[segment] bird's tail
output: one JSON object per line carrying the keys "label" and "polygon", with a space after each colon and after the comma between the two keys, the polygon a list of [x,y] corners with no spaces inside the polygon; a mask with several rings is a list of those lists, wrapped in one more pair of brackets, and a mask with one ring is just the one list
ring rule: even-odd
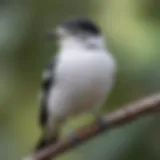
{"label": "bird's tail", "polygon": [[[43,135],[39,140],[36,146],[35,145],[35,150],[33,151],[37,152],[53,144],[57,142],[58,138],[57,136],[53,136],[49,138],[45,138],[47,137]],[[48,159],[43,159],[46,160],[51,160],[51,157],[50,159],[46,158]]]}

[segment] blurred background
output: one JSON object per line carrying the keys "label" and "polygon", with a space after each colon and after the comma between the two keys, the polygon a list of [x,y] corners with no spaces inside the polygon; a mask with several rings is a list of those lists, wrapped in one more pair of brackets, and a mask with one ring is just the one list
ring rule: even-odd
{"label": "blurred background", "polygon": [[[158,92],[160,88],[160,80],[160,0],[44,0],[0,0],[0,160],[17,160],[30,152],[39,138],[40,130],[37,124],[38,107],[37,98],[37,94],[40,88],[42,70],[53,54],[57,50],[57,46],[53,42],[45,40],[45,32],[61,23],[68,18],[79,16],[84,16],[93,19],[102,29],[107,39],[107,44],[109,49],[113,54],[117,61],[119,68],[115,87],[103,108],[103,112],[107,111],[109,112],[123,105],[146,96],[152,93]],[[58,160],[73,160],[71,159],[81,160],[160,160],[160,116],[157,114],[139,119],[131,124],[126,125],[102,134],[92,140],[85,143],[79,147],[57,157]],[[75,121],[78,126],[79,121]]]}

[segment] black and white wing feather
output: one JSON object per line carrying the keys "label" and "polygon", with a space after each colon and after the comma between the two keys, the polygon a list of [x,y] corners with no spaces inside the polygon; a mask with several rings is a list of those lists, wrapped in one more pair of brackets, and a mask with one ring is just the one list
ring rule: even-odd
{"label": "black and white wing feather", "polygon": [[47,122],[48,115],[47,111],[48,113],[48,99],[51,87],[53,86],[51,85],[54,85],[55,78],[54,75],[55,67],[57,59],[55,56],[50,63],[49,63],[44,71],[43,75],[42,86],[41,85],[42,89],[41,93],[42,95],[41,94],[40,105],[40,114],[39,121],[41,126],[44,127]]}
{"label": "black and white wing feather", "polygon": [[[44,71],[43,76],[42,87],[40,103],[40,109],[39,122],[43,132],[42,135],[39,140],[36,146],[35,147],[35,151],[38,151],[51,144],[55,142],[56,142],[57,138],[57,134],[52,133],[50,137],[46,136],[50,134],[48,129],[47,126],[49,120],[48,103],[48,99],[50,95],[50,91],[53,87],[54,84],[55,86],[55,71],[57,60],[57,56],[55,57],[54,57],[50,63],[49,63]],[[46,160],[48,160],[47,158]]]}

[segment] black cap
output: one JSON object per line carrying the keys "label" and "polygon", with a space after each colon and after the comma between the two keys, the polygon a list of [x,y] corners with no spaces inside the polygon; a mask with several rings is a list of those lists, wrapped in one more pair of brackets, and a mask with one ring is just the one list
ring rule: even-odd
{"label": "black cap", "polygon": [[84,32],[89,33],[95,35],[96,35],[100,34],[100,30],[91,20],[84,18],[75,18],[77,19],[72,19],[67,21],[60,26],[70,30],[74,32]]}

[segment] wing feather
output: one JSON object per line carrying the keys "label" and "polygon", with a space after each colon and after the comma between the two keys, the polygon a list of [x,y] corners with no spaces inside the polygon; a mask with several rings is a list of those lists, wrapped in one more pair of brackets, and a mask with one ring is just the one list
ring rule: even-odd
{"label": "wing feather", "polygon": [[47,123],[48,117],[48,109],[46,108],[48,108],[47,104],[48,106],[48,99],[50,90],[52,86],[53,84],[54,86],[54,78],[55,80],[54,74],[55,66],[57,62],[57,58],[55,56],[50,63],[49,63],[44,71],[43,76],[41,87],[42,87],[42,95],[40,101],[40,110],[39,121],[41,126],[43,127]]}

